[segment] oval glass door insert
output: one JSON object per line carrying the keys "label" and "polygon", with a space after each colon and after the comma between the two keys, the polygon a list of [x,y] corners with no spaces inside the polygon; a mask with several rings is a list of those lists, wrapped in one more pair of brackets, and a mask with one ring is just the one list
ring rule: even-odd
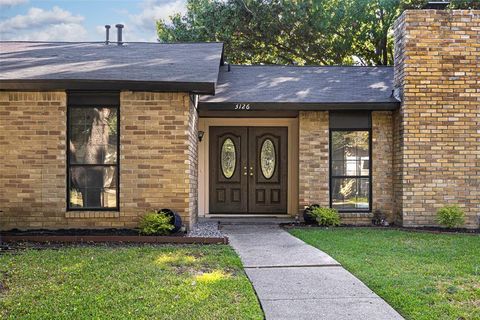
{"label": "oval glass door insert", "polygon": [[233,142],[230,138],[226,138],[228,139],[225,139],[222,145],[221,152],[221,166],[223,174],[225,178],[230,179],[233,175],[235,171],[236,163],[236,153],[235,146]]}
{"label": "oval glass door insert", "polygon": [[267,179],[270,179],[273,175],[275,171],[276,160],[275,149],[273,142],[269,139],[266,139],[263,143],[261,148],[260,159],[261,168],[263,176]]}

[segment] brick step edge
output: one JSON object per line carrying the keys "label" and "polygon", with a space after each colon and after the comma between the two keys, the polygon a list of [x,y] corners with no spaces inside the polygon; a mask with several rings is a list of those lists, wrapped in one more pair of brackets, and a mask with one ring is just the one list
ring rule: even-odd
{"label": "brick step edge", "polygon": [[87,235],[83,236],[77,236],[67,235],[63,236],[49,235],[0,235],[3,242],[19,242],[23,241],[28,242],[49,242],[72,243],[86,243],[90,242],[109,243],[154,243],[177,244],[228,244],[228,237],[190,237],[168,236],[91,236]]}

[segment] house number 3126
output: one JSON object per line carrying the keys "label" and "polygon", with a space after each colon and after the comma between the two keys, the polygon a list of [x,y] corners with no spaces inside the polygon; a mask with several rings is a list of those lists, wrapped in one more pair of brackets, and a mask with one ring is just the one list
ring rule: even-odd
{"label": "house number 3126", "polygon": [[239,104],[235,104],[235,108],[233,109],[238,110],[250,110],[250,104],[245,104],[237,103]]}

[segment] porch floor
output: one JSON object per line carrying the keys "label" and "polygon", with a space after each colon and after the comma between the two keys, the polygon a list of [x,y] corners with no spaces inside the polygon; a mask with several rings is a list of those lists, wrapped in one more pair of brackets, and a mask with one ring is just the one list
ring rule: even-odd
{"label": "porch floor", "polygon": [[208,221],[213,221],[217,222],[221,225],[279,225],[285,223],[292,223],[296,221],[292,216],[284,214],[285,215],[207,215],[209,216],[198,218],[199,222]]}

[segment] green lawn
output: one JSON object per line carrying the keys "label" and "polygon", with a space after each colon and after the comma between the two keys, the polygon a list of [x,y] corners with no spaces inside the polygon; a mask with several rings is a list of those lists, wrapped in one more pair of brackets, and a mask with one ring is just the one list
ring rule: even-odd
{"label": "green lawn", "polygon": [[390,304],[406,318],[415,320],[430,319],[434,320],[441,319],[480,319],[480,236],[448,234],[433,234],[361,228],[333,228],[328,229],[294,229],[289,232],[308,243],[328,253]]}
{"label": "green lawn", "polygon": [[3,284],[0,288],[0,318],[13,319],[200,319],[263,319],[263,314],[251,285],[242,269],[241,261],[230,247],[221,245],[205,246],[149,246],[127,247],[76,247],[41,250],[27,250],[14,255],[8,254],[0,255],[0,280]]}

